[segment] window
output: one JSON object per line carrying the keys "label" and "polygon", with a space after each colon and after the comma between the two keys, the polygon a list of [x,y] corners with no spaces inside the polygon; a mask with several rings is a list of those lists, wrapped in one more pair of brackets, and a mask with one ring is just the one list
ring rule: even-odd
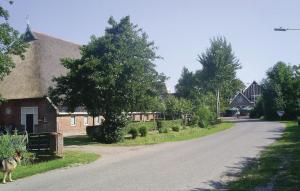
{"label": "window", "polygon": [[71,121],[70,119],[71,125],[72,126],[76,126],[76,120],[75,116],[71,116]]}
{"label": "window", "polygon": [[86,125],[87,127],[88,123],[88,116],[84,116],[84,125]]}

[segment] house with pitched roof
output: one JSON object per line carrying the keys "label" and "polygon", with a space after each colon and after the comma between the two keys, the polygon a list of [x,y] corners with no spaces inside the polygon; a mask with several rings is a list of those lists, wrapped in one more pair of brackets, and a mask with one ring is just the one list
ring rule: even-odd
{"label": "house with pitched roof", "polygon": [[242,112],[241,114],[247,115],[249,112],[254,106],[256,102],[261,94],[261,87],[257,82],[253,81],[244,91],[240,92],[239,91],[231,101],[229,105],[230,107],[229,111],[232,111],[239,110]]}
{"label": "house with pitched roof", "polygon": [[80,58],[80,45],[37,32],[32,32],[28,24],[26,31],[23,35],[24,38],[30,45],[25,54],[24,60],[14,56],[15,65],[10,74],[0,81],[0,93],[6,100],[5,104],[0,105],[0,125],[18,129],[23,129],[30,133],[51,132],[61,132],[65,134],[76,134],[85,132],[85,126],[92,125],[93,122],[100,124],[101,120],[100,116],[94,119],[88,115],[84,108],[79,107],[73,113],[69,113],[65,107],[59,107],[53,104],[51,100],[48,96],[48,88],[53,85],[53,78],[66,74],[67,70],[60,63],[61,58]]}

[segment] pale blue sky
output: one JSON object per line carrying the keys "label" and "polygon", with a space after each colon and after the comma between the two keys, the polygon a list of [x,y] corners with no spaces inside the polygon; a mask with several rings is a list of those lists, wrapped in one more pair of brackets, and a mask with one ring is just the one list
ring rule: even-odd
{"label": "pale blue sky", "polygon": [[193,71],[201,67],[197,60],[197,55],[205,50],[209,45],[209,38],[221,35],[226,37],[231,44],[236,55],[244,67],[238,71],[238,76],[245,84],[255,80],[259,82],[264,78],[266,70],[280,60],[293,64],[300,64],[300,31],[274,32],[272,28],[280,26],[295,28],[300,28],[300,1],[294,0],[183,0],[109,0],[105,1],[99,0],[15,0],[14,6],[8,6],[7,0],[1,0],[1,4],[8,8],[11,15],[9,22],[21,32],[25,31],[26,23],[26,15],[30,14],[30,23],[33,30],[81,44],[86,44],[92,34],[102,35],[110,15],[118,19],[129,14],[134,24],[138,24],[149,35],[149,39],[154,41],[159,48],[157,53],[165,59],[157,61],[157,70],[166,74],[170,79],[167,83],[168,87],[173,90],[184,66]]}

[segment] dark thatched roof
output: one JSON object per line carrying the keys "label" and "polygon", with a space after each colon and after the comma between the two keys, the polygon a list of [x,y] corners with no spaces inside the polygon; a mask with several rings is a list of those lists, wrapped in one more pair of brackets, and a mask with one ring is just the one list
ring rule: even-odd
{"label": "dark thatched roof", "polygon": [[34,36],[38,39],[30,42],[30,46],[27,51],[25,55],[24,61],[19,58],[14,58],[16,66],[9,75],[5,77],[3,81],[0,82],[0,93],[4,98],[9,99],[14,99],[33,98],[42,97],[46,96],[49,86],[53,85],[52,78],[66,74],[67,70],[60,64],[60,59],[68,57],[69,58],[80,58],[80,51],[79,49],[80,45],[69,42],[56,38],[37,32],[33,32]]}

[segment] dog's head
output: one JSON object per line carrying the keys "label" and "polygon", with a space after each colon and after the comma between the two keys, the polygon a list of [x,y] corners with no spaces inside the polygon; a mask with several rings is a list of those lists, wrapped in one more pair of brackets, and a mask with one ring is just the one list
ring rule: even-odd
{"label": "dog's head", "polygon": [[16,153],[15,157],[14,157],[19,164],[21,161],[21,156],[22,158],[21,153],[21,152],[17,150]]}

